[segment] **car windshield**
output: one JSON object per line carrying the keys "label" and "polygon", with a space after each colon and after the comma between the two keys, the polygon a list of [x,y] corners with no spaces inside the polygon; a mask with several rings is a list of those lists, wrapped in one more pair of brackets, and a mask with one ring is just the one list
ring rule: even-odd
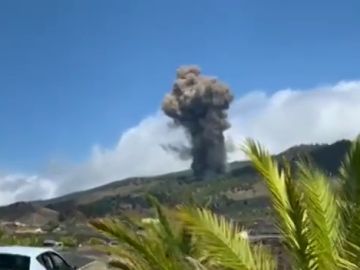
{"label": "car windshield", "polygon": [[17,255],[9,254],[0,254],[0,270],[29,270],[30,266],[30,258],[26,256]]}

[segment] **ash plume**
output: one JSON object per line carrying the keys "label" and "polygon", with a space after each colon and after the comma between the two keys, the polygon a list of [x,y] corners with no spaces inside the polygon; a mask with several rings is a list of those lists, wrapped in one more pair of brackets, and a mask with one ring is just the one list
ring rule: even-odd
{"label": "ash plume", "polygon": [[199,68],[195,66],[183,66],[178,69],[175,82],[171,91],[164,99],[162,108],[165,114],[173,119],[175,124],[184,127],[187,133],[191,144],[192,168],[193,172],[196,177],[201,178],[215,174],[220,174],[224,172],[226,168],[226,150],[223,132],[230,127],[227,117],[226,111],[234,98],[230,90],[226,85],[214,78],[203,76]]}
{"label": "ash plume", "polygon": [[191,148],[181,144],[162,144],[161,147],[164,151],[175,154],[180,160],[189,160],[191,157]]}

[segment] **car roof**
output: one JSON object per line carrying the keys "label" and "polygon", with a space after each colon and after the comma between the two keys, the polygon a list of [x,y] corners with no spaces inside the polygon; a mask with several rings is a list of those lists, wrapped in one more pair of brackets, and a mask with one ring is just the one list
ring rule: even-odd
{"label": "car roof", "polygon": [[36,257],[43,253],[48,252],[55,252],[53,249],[49,248],[34,247],[18,246],[0,246],[0,254],[5,254],[22,255],[30,257]]}

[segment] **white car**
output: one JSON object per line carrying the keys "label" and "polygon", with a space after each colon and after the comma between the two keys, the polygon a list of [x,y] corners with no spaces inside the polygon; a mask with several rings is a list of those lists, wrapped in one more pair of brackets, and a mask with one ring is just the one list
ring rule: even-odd
{"label": "white car", "polygon": [[77,268],[72,266],[61,256],[61,255],[52,249],[48,248],[27,247],[19,246],[5,246],[0,248],[0,270],[73,270]]}

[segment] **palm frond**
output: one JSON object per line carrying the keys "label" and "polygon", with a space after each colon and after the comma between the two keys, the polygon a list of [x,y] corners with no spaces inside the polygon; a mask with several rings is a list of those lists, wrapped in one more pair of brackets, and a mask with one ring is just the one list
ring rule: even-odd
{"label": "palm frond", "polygon": [[208,268],[198,260],[188,256],[187,255],[186,260],[193,266],[194,270],[208,270]]}
{"label": "palm frond", "polygon": [[350,149],[345,158],[339,171],[340,172],[341,186],[341,209],[342,211],[341,216],[343,220],[344,237],[346,253],[345,254],[352,263],[357,264],[360,260],[360,137],[358,137],[352,144]]}
{"label": "palm frond", "polygon": [[254,255],[255,261],[256,269],[277,269],[277,262],[274,258],[271,252],[270,248],[268,248],[260,244],[254,244],[252,247],[253,257]]}
{"label": "palm frond", "polygon": [[[217,216],[210,211],[205,209],[184,207],[179,210],[179,217],[199,239],[198,244],[198,248],[202,251],[202,255],[205,257],[209,264],[226,269],[242,269],[247,270],[264,269],[274,269],[275,264],[268,252],[260,247],[257,247],[256,252],[252,249],[249,239],[244,237],[240,233],[240,231],[234,223],[226,220],[223,216]],[[260,266],[263,268],[258,268]]]}
{"label": "palm frond", "polygon": [[303,204],[303,197],[297,186],[296,182],[292,179],[289,164],[284,162],[282,171],[279,167],[279,164],[271,157],[269,153],[253,140],[248,139],[245,144],[243,150],[255,168],[262,177],[269,191],[271,202],[277,218],[277,226],[283,237],[285,243],[297,269],[315,269],[314,259],[309,249],[311,244],[307,235],[308,228],[307,223],[306,209]]}
{"label": "palm frond", "polygon": [[157,216],[164,232],[165,232],[168,239],[174,240],[174,235],[170,224],[166,216],[162,207],[156,198],[150,195],[148,195],[147,198],[151,205],[155,208]]}
{"label": "palm frond", "polygon": [[159,223],[151,226],[150,231],[153,231],[162,242],[163,247],[167,250],[166,253],[177,258],[178,264],[188,265],[188,261],[185,260],[184,256],[192,256],[194,251],[193,246],[193,238],[191,234],[187,228],[180,222],[176,220],[176,216],[175,212],[165,208],[161,205],[155,197],[149,196],[148,195],[148,199],[151,205],[154,207]]}
{"label": "palm frond", "polygon": [[341,219],[338,201],[332,188],[329,180],[324,173],[314,168],[310,168],[300,163],[299,170],[299,176],[300,184],[302,188],[304,196],[304,201],[307,212],[309,229],[307,234],[312,244],[311,247],[311,253],[316,259],[317,267],[320,269],[339,269],[339,262],[343,247],[341,225]]}
{"label": "palm frond", "polygon": [[[279,170],[277,162],[272,159],[269,153],[258,144],[255,141],[248,139],[243,149],[245,153],[252,163],[254,167],[263,178],[271,196],[273,206],[282,220],[289,220],[287,210],[289,207],[289,203],[286,192],[286,187],[285,176],[283,172]],[[285,223],[286,226],[291,226],[287,223]]]}
{"label": "palm frond", "polygon": [[122,248],[116,247],[103,247],[102,251],[106,251],[112,255],[112,259],[110,260],[109,265],[114,268],[122,269],[127,270],[150,270],[152,269],[149,265],[148,261],[144,260],[144,258],[138,255],[140,254],[131,250],[129,250],[125,247],[120,247]]}
{"label": "palm frond", "polygon": [[[160,269],[164,270],[175,269],[170,266],[171,262],[166,256],[166,252],[163,245],[159,241],[159,239],[153,238],[148,235],[142,235],[135,232],[126,227],[120,222],[116,220],[112,219],[97,219],[99,220],[94,220],[90,223],[93,227],[102,232],[106,235],[112,238],[116,238],[119,242],[124,244],[131,248],[133,252],[138,254],[151,265],[158,267],[154,269]],[[119,247],[120,250],[123,247]]]}
{"label": "palm frond", "polygon": [[342,181],[342,187],[344,198],[347,203],[360,205],[360,136],[352,144],[350,150],[346,155],[340,169],[340,177]]}

